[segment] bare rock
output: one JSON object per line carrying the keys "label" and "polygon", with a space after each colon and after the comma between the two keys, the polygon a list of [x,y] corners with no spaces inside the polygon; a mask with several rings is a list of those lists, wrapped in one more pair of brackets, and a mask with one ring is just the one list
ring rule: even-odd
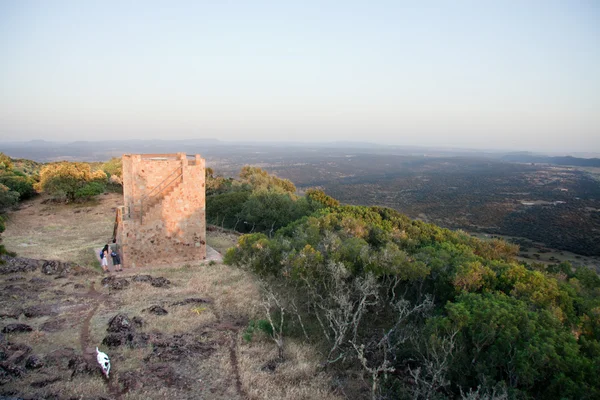
{"label": "bare rock", "polygon": [[14,324],[9,324],[5,326],[2,330],[3,333],[10,333],[25,332],[29,332],[33,330],[32,327],[26,324],[20,323],[12,323]]}
{"label": "bare rock", "polygon": [[11,364],[20,364],[31,351],[31,347],[24,344],[18,343],[5,342],[0,345],[0,360],[5,361]]}
{"label": "bare rock", "polygon": [[200,342],[190,334],[178,334],[169,338],[165,338],[152,341],[153,351],[147,358],[147,360],[159,360],[162,362],[177,362],[192,356],[197,357],[208,357],[216,350],[216,346],[214,342]]}
{"label": "bare rock", "polygon": [[117,347],[121,346],[126,345],[131,342],[133,338],[133,334],[123,333],[110,333],[103,339],[102,343],[104,346],[111,347]]}
{"label": "bare rock", "polygon": [[132,322],[129,317],[125,314],[119,313],[110,319],[108,325],[107,332],[119,333],[124,332],[129,332],[133,330],[133,326]]}
{"label": "bare rock", "polygon": [[140,389],[143,385],[142,380],[142,375],[137,373],[133,371],[126,371],[119,374],[118,377],[118,381],[122,386],[122,391],[127,392]]}
{"label": "bare rock", "polygon": [[151,285],[155,287],[165,287],[169,285],[170,283],[171,282],[167,279],[163,277],[156,277],[158,278],[153,278],[151,282]]}
{"label": "bare rock", "polygon": [[50,260],[45,262],[44,262],[41,269],[42,273],[49,275],[58,275],[62,276],[67,275],[70,271],[72,266],[71,263],[67,263],[55,260]]}
{"label": "bare rock", "polygon": [[5,318],[10,318],[15,319],[19,317],[19,315],[23,312],[19,309],[12,308],[14,309],[5,309],[0,311],[0,318],[4,319]]}
{"label": "bare rock", "polygon": [[132,281],[137,282],[146,282],[150,283],[153,279],[154,278],[150,275],[136,275],[132,277]]}
{"label": "bare rock", "polygon": [[142,318],[138,316],[134,316],[132,319],[132,321],[135,327],[142,328],[145,323],[145,322]]}
{"label": "bare rock", "polygon": [[92,374],[96,372],[98,368],[98,364],[90,364],[82,355],[77,355],[69,360],[68,367],[72,372],[72,377],[83,374]]}
{"label": "bare rock", "polygon": [[44,366],[44,364],[43,360],[36,355],[30,355],[27,359],[25,363],[25,368],[30,369],[38,369]]}
{"label": "bare rock", "polygon": [[34,388],[41,388],[56,382],[60,381],[62,379],[59,377],[52,377],[54,378],[43,379],[45,380],[36,381],[32,382],[30,386]]}
{"label": "bare rock", "polygon": [[37,286],[47,286],[49,283],[49,281],[45,279],[36,277],[33,277],[29,282]]}
{"label": "bare rock", "polygon": [[208,299],[200,298],[187,298],[187,299],[173,303],[172,306],[178,306],[192,304],[203,304],[203,303],[207,304],[212,303],[212,300]]}
{"label": "bare rock", "polygon": [[12,364],[7,362],[0,362],[0,384],[7,382],[11,378],[17,377],[21,377],[24,373],[23,369],[17,365]]}
{"label": "bare rock", "polygon": [[45,260],[38,260],[26,258],[18,257],[13,257],[6,255],[2,255],[0,258],[5,263],[0,263],[0,274],[18,273],[25,272],[31,272],[37,270],[42,265]]}
{"label": "bare rock", "polygon": [[148,366],[149,373],[160,380],[165,385],[169,387],[174,387],[183,388],[187,386],[185,380],[171,365],[167,364],[160,363]]}
{"label": "bare rock", "polygon": [[162,307],[157,305],[153,305],[153,306],[143,310],[143,312],[147,312],[156,315],[164,315],[168,314],[168,311]]}
{"label": "bare rock", "polygon": [[103,286],[107,286],[110,288],[108,289],[117,290],[121,290],[129,286],[129,282],[127,279],[123,278],[118,278],[115,276],[111,276],[104,278],[100,281]]}
{"label": "bare rock", "polygon": [[46,304],[39,304],[41,305],[36,305],[23,309],[23,313],[26,317],[31,318],[35,318],[43,316],[49,316],[57,314],[53,311],[51,306]]}
{"label": "bare rock", "polygon": [[40,330],[46,332],[57,332],[62,330],[65,326],[67,321],[63,318],[53,318],[55,319],[50,319],[45,322],[40,326]]}
{"label": "bare rock", "polygon": [[61,348],[63,349],[58,349],[51,352],[46,355],[44,359],[44,363],[48,366],[56,366],[62,369],[67,369],[69,360],[73,358],[77,352],[72,348]]}

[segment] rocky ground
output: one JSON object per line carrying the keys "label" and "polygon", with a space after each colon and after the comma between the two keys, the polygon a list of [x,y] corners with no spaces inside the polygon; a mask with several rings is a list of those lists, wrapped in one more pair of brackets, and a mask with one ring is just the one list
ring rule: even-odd
{"label": "rocky ground", "polygon": [[[273,362],[277,351],[267,340],[245,343],[240,337],[260,300],[259,292],[243,273],[217,263],[126,272],[103,277],[96,271],[61,262],[6,257],[0,268],[0,330],[0,398],[14,397],[27,399],[114,398],[139,399],[158,398],[197,399],[275,398],[335,398],[317,367],[316,359],[309,349],[291,345],[285,363]],[[96,347],[109,355],[111,362],[109,378],[105,378],[96,360]]]}
{"label": "rocky ground", "polygon": [[[235,244],[237,236],[212,229],[207,234],[207,242],[215,251],[213,259],[193,264],[131,269],[107,275],[102,274],[94,250],[110,233],[116,196],[109,195],[90,205],[49,205],[42,199],[36,199],[10,215],[3,238],[8,249],[20,253],[22,257],[5,257],[0,269],[0,399],[326,399],[343,398],[341,387],[319,367],[321,359],[311,345],[286,340],[284,362],[279,361],[277,349],[270,337],[258,334],[248,343],[242,337],[251,319],[264,318],[260,290],[253,277],[240,269],[227,267],[218,260],[218,253]],[[96,360],[96,346],[110,357],[111,369],[107,380]],[[83,225],[99,228],[87,237],[72,241],[69,235],[86,232]],[[44,218],[48,218],[54,228],[41,230]],[[85,217],[73,218],[73,213],[81,214],[85,209]],[[77,252],[68,248],[74,242]]]}

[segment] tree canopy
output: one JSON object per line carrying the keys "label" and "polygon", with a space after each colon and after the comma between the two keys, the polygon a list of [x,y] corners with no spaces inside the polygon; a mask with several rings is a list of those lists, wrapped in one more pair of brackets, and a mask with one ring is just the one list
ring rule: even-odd
{"label": "tree canopy", "polygon": [[91,167],[88,163],[74,162],[62,162],[45,165],[41,170],[38,188],[58,198],[64,198],[68,201],[73,201],[78,198],[86,198],[103,192],[107,181],[107,176],[105,172],[101,170],[92,171]]}
{"label": "tree canopy", "polygon": [[[272,287],[281,287],[280,292],[302,317],[302,330],[289,329],[289,335],[302,331],[326,349],[324,356],[329,364],[358,363],[373,381],[373,397],[386,396],[397,398],[455,398],[470,392],[476,398],[485,398],[490,392],[503,393],[504,398],[591,399],[600,397],[600,280],[594,271],[584,267],[574,268],[567,263],[551,266],[523,264],[514,259],[519,247],[500,240],[482,241],[460,231],[452,231],[409,218],[397,211],[380,207],[344,206],[320,192],[309,191],[305,203],[317,202],[322,206],[280,220],[276,226],[298,217],[271,236],[263,223],[263,233],[244,234],[224,258],[227,263],[251,270]],[[251,193],[243,205],[256,210],[256,215],[271,221],[289,214],[288,205]]]}

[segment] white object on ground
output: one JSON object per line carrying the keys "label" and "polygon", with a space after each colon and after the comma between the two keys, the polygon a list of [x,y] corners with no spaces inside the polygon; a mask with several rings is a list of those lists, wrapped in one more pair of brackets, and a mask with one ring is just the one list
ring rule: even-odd
{"label": "white object on ground", "polygon": [[102,369],[103,374],[108,378],[109,378],[110,365],[110,361],[107,355],[103,352],[99,351],[98,347],[96,347],[97,361],[100,365]]}

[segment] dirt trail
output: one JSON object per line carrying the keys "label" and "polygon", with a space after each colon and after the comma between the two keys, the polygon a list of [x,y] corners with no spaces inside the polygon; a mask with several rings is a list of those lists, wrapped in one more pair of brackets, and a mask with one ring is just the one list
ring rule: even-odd
{"label": "dirt trail", "polygon": [[238,331],[232,331],[230,347],[229,346],[230,356],[230,360],[233,372],[235,379],[236,388],[238,393],[242,398],[246,399],[248,397],[243,388],[240,376],[239,369],[237,354],[237,345]]}
{"label": "dirt trail", "polygon": [[239,370],[239,364],[237,354],[237,341],[239,332],[239,328],[233,323],[222,321],[221,311],[215,310],[215,315],[217,324],[216,329],[218,330],[231,332],[231,338],[229,346],[229,355],[236,388],[238,395],[243,399],[248,399],[248,396],[243,388]]}
{"label": "dirt trail", "polygon": [[[102,301],[108,297],[100,293],[95,290],[94,281],[90,285],[89,289],[85,296],[95,302],[82,324],[79,337],[81,350],[84,358],[93,365],[97,365],[95,347],[91,341],[90,334],[90,322]],[[103,379],[108,388],[112,396],[116,399],[120,399],[124,393],[119,388],[117,384],[110,379]]]}

